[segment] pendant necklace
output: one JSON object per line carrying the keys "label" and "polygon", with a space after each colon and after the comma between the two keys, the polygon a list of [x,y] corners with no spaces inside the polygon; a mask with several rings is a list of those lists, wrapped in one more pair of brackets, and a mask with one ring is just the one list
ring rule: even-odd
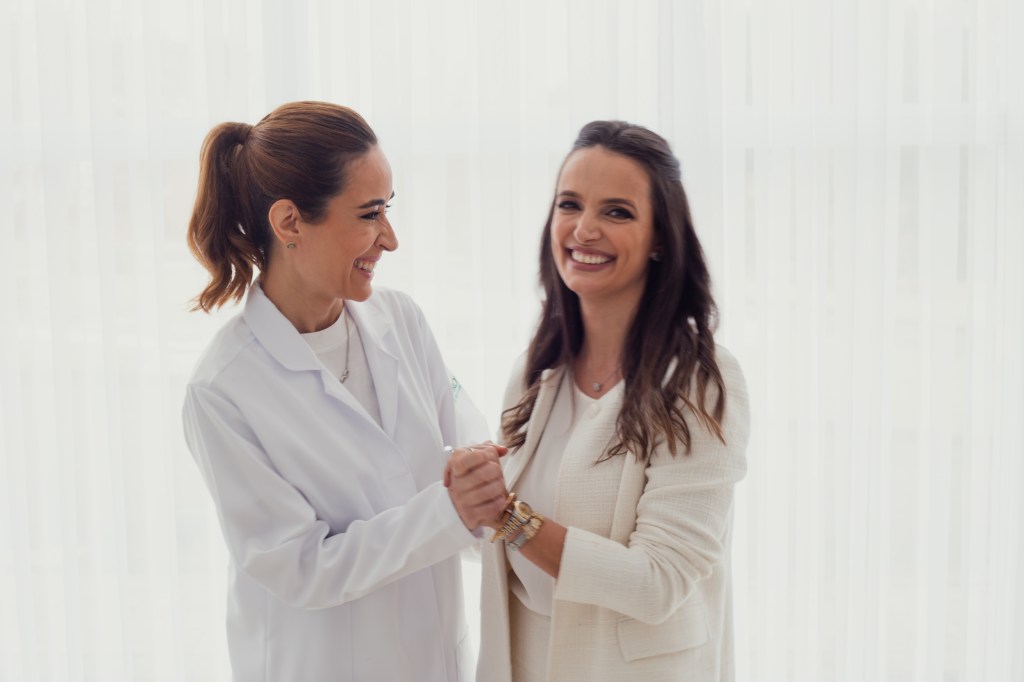
{"label": "pendant necklace", "polygon": [[595,381],[591,383],[591,387],[594,392],[598,393],[602,391],[604,384],[610,380],[620,369],[617,365],[609,375],[599,382]]}

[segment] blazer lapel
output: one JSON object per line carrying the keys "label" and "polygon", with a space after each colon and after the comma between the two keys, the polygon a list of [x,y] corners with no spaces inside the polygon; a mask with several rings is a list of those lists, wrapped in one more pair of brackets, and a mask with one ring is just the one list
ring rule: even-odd
{"label": "blazer lapel", "polygon": [[526,438],[523,446],[509,458],[507,468],[505,473],[506,485],[511,490],[535,452],[549,420],[554,402],[563,383],[562,379],[564,374],[563,368],[547,369],[542,372],[539,392],[532,413],[527,429]]}

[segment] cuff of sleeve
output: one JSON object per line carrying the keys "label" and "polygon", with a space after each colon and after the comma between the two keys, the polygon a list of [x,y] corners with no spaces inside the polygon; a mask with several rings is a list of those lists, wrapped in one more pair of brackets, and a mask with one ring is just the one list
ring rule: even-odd
{"label": "cuff of sleeve", "polygon": [[479,540],[479,529],[475,532],[470,532],[466,527],[455,508],[448,491],[440,481],[433,484],[438,490],[439,498],[434,506],[435,510],[435,519],[438,527],[462,548],[472,545]]}
{"label": "cuff of sleeve", "polygon": [[[581,603],[594,603],[595,579],[605,574],[600,565],[605,562],[607,543],[614,541],[578,528],[568,526],[561,557],[558,577],[555,582],[553,599]],[[592,579],[582,580],[579,576],[590,576]]]}

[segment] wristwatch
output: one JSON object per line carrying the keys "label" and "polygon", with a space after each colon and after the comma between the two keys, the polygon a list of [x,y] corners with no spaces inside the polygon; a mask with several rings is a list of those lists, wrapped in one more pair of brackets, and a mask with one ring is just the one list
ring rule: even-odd
{"label": "wristwatch", "polygon": [[506,546],[517,551],[527,542],[535,537],[540,529],[544,519],[540,514],[533,513],[529,520],[522,528],[518,536],[511,540],[506,542]]}
{"label": "wristwatch", "polygon": [[507,545],[516,550],[537,534],[543,522],[543,517],[537,513],[526,503],[521,500],[513,499],[512,504],[506,511],[502,519],[502,524],[500,528],[495,534],[491,541],[496,541],[499,537],[506,541]]}

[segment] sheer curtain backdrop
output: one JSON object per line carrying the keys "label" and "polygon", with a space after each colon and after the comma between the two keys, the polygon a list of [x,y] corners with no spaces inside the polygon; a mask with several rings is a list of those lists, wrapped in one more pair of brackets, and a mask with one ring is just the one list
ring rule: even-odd
{"label": "sheer curtain backdrop", "polygon": [[187,252],[184,235],[195,191],[199,145],[211,125],[226,120],[255,122],[280,102],[320,98],[353,106],[373,124],[395,171],[394,221],[402,246],[380,263],[378,283],[409,291],[424,309],[452,368],[495,425],[507,370],[528,339],[538,311],[535,254],[559,165],[581,124],[596,118],[621,118],[647,125],[669,138],[678,154],[723,314],[718,338],[744,365],[752,397],[753,430],[747,479],[739,486],[733,551],[739,680],[1019,682],[1024,679],[1024,6],[1019,0],[671,0],[479,1],[183,0],[179,2],[6,0],[0,4],[0,220],[6,264],[0,269],[0,377],[0,680],[208,680],[228,678],[224,629],[226,557],[212,505],[181,436],[180,409],[185,379],[209,337],[236,309],[209,317],[186,310],[206,277]]}

